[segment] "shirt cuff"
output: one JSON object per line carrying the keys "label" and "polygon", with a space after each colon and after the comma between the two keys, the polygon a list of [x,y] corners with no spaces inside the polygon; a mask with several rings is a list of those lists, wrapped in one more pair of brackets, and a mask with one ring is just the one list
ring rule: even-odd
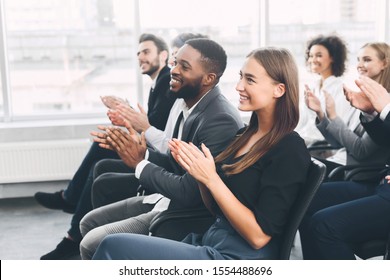
{"label": "shirt cuff", "polygon": [[140,179],[141,174],[143,170],[145,167],[149,162],[148,160],[142,160],[141,162],[137,164],[135,171],[135,177],[138,179]]}
{"label": "shirt cuff", "polygon": [[149,156],[149,151],[150,150],[146,149],[144,159],[147,160],[148,160]]}
{"label": "shirt cuff", "polygon": [[387,115],[389,114],[390,110],[390,103],[385,106],[380,114],[380,118],[384,121],[385,120]]}
{"label": "shirt cuff", "polygon": [[373,113],[369,114],[370,113],[361,112],[363,117],[363,122],[369,122],[373,121],[378,114],[375,110]]}
{"label": "shirt cuff", "polygon": [[155,132],[157,129],[155,127],[151,126],[145,130],[145,135],[146,139],[152,139],[154,134],[155,134]]}

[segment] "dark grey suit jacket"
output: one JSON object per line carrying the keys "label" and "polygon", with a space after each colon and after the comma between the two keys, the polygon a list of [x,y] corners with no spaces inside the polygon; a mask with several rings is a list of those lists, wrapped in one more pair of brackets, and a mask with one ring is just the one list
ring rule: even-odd
{"label": "dark grey suit jacket", "polygon": [[[208,147],[214,156],[223,151],[232,140],[238,130],[243,127],[243,123],[238,112],[226,98],[221,93],[219,88],[215,87],[199,102],[187,119],[184,124],[181,141],[191,142],[197,146],[203,143]],[[143,188],[150,192],[160,193],[171,199],[170,208],[192,207],[200,205],[202,201],[196,180],[179,166],[170,154],[165,154],[149,149],[149,159],[150,163],[146,165],[141,174],[139,181]]]}

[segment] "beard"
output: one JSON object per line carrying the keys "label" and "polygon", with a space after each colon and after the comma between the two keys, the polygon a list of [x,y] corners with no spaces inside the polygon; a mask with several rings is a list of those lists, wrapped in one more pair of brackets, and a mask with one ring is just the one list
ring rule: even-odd
{"label": "beard", "polygon": [[170,94],[172,94],[177,97],[175,98],[191,99],[195,97],[200,93],[201,85],[202,78],[199,78],[198,80],[193,83],[195,84],[188,84],[182,87],[177,91],[174,91],[170,90]]}
{"label": "beard", "polygon": [[159,70],[160,66],[160,62],[158,57],[157,57],[152,61],[151,61],[149,70],[147,70],[143,72],[141,73],[143,74],[147,74],[145,75],[151,76],[156,72]]}
{"label": "beard", "polygon": [[160,66],[159,64],[151,64],[150,69],[142,73],[143,74],[147,74],[145,75],[151,76],[156,72],[159,70]]}

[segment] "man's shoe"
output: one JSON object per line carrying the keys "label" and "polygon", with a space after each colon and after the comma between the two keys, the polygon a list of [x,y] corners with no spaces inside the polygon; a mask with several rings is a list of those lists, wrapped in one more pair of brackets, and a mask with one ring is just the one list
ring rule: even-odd
{"label": "man's shoe", "polygon": [[62,210],[65,212],[73,214],[75,211],[75,207],[71,205],[64,200],[62,196],[63,191],[58,191],[60,192],[51,193],[39,192],[35,193],[34,197],[38,203],[47,208],[52,209],[57,209]]}
{"label": "man's shoe", "polygon": [[59,243],[55,249],[47,254],[42,256],[40,259],[43,260],[63,260],[76,259],[80,259],[79,243],[77,243],[67,238],[63,238],[63,240]]}

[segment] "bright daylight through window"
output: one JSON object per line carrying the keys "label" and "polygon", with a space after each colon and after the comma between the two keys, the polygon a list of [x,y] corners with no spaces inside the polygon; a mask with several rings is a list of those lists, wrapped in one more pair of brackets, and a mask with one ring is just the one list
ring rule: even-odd
{"label": "bright daylight through window", "polygon": [[366,1],[362,0],[326,0],[312,1],[272,0],[215,1],[203,0],[193,1],[171,0],[84,0],[1,0],[3,9],[1,19],[4,30],[2,41],[6,49],[6,59],[0,63],[7,64],[8,73],[2,87],[0,99],[0,120],[4,119],[5,111],[7,120],[37,118],[80,116],[104,116],[105,109],[100,100],[101,95],[115,95],[126,98],[133,104],[140,102],[146,104],[148,88],[150,84],[147,77],[139,78],[136,54],[138,33],[148,32],[160,35],[168,42],[177,34],[183,32],[204,33],[224,46],[229,58],[227,69],[221,81],[221,87],[232,103],[237,101],[235,86],[243,59],[250,50],[263,44],[285,47],[293,52],[300,67],[302,79],[310,79],[304,65],[305,42],[314,35],[336,32],[347,41],[350,54],[350,77],[356,76],[355,65],[356,52],[365,42],[389,39],[389,29],[384,27],[389,11],[382,11],[387,0]]}

